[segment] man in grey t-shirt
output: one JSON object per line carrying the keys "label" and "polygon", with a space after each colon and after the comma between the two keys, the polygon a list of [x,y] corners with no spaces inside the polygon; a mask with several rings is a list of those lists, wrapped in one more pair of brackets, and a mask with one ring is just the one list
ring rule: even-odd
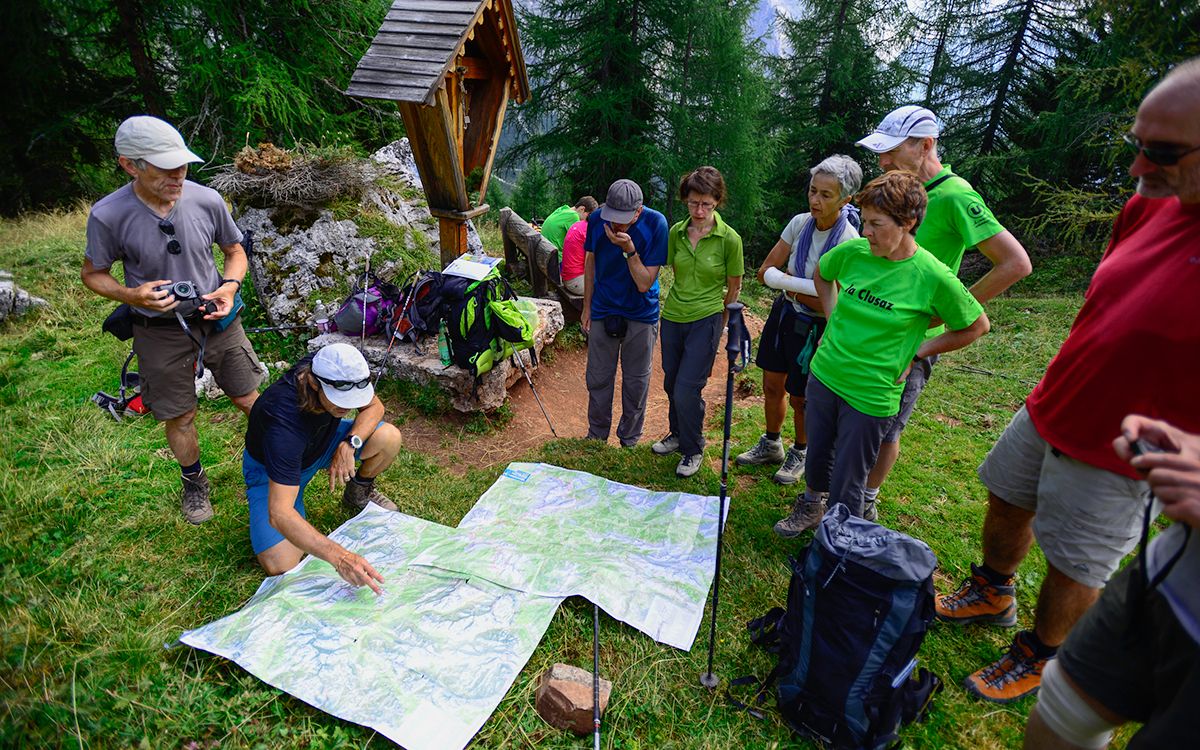
{"label": "man in grey t-shirt", "polygon": [[[241,234],[222,198],[212,189],[185,180],[189,163],[203,161],[188,149],[178,131],[164,120],[138,115],[122,122],[114,140],[119,163],[133,181],[97,202],[89,213],[82,282],[95,293],[132,307],[134,349],[138,356],[144,403],[164,426],[168,442],[182,469],[182,514],[194,525],[213,517],[208,482],[200,462],[198,438],[194,423],[196,404],[194,381],[198,356],[213,371],[217,382],[240,410],[248,414],[258,394],[262,373],[233,305],[248,267]],[[187,331],[175,314],[180,302],[170,290],[172,283],[190,281],[197,295],[216,307],[212,312],[190,318]],[[212,245],[219,245],[224,255],[224,276],[219,272],[213,259]],[[118,261],[123,265],[124,285],[112,276],[111,266]]]}

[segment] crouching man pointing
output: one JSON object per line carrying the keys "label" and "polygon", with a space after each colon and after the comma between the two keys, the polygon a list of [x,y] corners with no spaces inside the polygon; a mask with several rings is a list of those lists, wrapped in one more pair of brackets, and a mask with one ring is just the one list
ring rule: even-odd
{"label": "crouching man pointing", "polygon": [[[251,543],[261,566],[273,576],[294,568],[306,552],[330,563],[344,580],[357,586],[370,586],[378,595],[383,578],[364,558],[341,547],[305,521],[304,488],[319,470],[328,469],[330,491],[344,481],[343,505],[356,512],[371,502],[394,512],[397,506],[373,488],[374,478],[393,462],[401,446],[401,434],[393,425],[383,422],[384,406],[374,393],[369,368],[361,353],[349,345],[336,342],[303,359],[264,392],[250,413],[243,462],[249,508]],[[352,410],[358,410],[353,420],[344,417]],[[356,472],[355,461],[362,460]]]}

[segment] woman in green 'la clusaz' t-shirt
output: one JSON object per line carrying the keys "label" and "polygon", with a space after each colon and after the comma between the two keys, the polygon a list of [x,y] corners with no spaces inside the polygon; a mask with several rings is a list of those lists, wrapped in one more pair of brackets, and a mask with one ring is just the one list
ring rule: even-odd
{"label": "woman in green 'la clusaz' t-shirt", "polygon": [[[990,324],[981,306],[944,263],[916,244],[914,236],[927,207],[927,196],[919,179],[911,173],[893,170],[870,182],[856,197],[863,218],[862,239],[848,241],[833,248],[821,258],[814,281],[829,318],[828,328],[813,358],[806,396],[806,414],[809,439],[805,492],[797,497],[790,515],[776,524],[775,531],[788,539],[818,524],[828,504],[844,503],[855,516],[864,516],[863,491],[891,417],[897,414],[906,376],[913,360],[966,347],[989,330]],[[948,331],[927,341],[923,338],[934,316],[946,323]]]}

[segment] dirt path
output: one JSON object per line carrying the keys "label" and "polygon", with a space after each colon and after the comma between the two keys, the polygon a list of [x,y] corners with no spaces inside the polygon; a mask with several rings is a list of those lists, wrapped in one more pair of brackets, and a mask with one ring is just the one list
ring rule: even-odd
{"label": "dirt path", "polygon": [[[523,378],[509,390],[512,419],[503,428],[486,435],[476,435],[466,431],[467,420],[456,415],[443,419],[415,418],[400,426],[407,448],[427,455],[439,465],[455,473],[461,473],[471,466],[480,467],[506,463],[524,455],[553,436],[527,382]],[[554,350],[552,360],[533,372],[534,383],[560,438],[583,438],[587,432],[587,394],[584,377],[587,349]],[[651,442],[668,433],[668,400],[662,388],[661,350],[656,343],[642,443]],[[724,337],[704,393],[709,418],[724,406],[725,372]],[[763,321],[747,313],[747,324],[754,338],[761,332]],[[620,415],[620,368],[614,395],[614,427]],[[613,434],[608,442],[615,446],[618,442]]]}

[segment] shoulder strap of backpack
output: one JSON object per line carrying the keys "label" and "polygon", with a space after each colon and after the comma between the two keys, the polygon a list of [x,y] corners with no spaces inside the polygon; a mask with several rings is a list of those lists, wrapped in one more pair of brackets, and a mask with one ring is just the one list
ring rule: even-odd
{"label": "shoulder strap of backpack", "polygon": [[951,174],[947,174],[935,180],[930,184],[925,187],[927,194],[933,191],[937,187],[955,175],[952,172]]}

